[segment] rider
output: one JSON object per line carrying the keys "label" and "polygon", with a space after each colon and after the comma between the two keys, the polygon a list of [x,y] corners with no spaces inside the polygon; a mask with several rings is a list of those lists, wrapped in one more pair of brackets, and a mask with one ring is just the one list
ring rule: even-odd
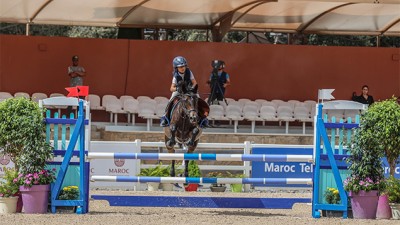
{"label": "rider", "polygon": [[[174,67],[172,83],[170,89],[172,93],[170,100],[166,108],[165,114],[161,117],[161,121],[160,126],[165,127],[169,125],[169,121],[168,123],[169,118],[167,117],[168,113],[169,107],[172,101],[182,90],[178,89],[183,86],[177,84],[184,81],[185,86],[190,86],[193,88],[192,89],[197,85],[197,81],[196,81],[192,72],[187,66],[187,62],[185,58],[181,56],[178,56],[173,59],[173,69]],[[206,115],[200,115],[201,117],[200,126],[203,127],[209,127],[208,119],[207,119]],[[192,84],[190,85],[185,85],[187,84]]]}

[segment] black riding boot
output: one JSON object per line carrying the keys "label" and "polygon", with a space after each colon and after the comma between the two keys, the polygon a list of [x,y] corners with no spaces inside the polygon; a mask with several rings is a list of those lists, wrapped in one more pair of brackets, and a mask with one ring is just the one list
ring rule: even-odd
{"label": "black riding boot", "polygon": [[160,125],[161,127],[165,127],[169,126],[168,120],[166,116],[167,115],[165,115],[160,118],[161,122],[160,120]]}

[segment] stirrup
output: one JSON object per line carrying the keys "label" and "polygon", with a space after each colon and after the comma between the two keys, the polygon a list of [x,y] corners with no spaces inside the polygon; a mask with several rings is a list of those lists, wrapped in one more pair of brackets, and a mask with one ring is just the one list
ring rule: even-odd
{"label": "stirrup", "polygon": [[169,126],[169,124],[168,120],[166,116],[162,116],[161,119],[160,125],[161,127],[165,127]]}

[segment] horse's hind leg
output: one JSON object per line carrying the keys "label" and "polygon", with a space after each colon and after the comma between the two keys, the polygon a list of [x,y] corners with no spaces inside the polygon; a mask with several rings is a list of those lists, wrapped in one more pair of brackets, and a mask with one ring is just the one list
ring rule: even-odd
{"label": "horse's hind leg", "polygon": [[[166,136],[164,136],[165,141],[168,152],[169,153],[175,153],[174,146],[175,145],[170,146],[166,143],[169,143],[170,139]],[[175,160],[171,160],[170,176],[173,177],[175,177]]]}

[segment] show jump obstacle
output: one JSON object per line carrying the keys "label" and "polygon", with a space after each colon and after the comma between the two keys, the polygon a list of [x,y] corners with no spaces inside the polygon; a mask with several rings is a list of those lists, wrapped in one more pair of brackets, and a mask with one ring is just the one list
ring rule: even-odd
{"label": "show jump obstacle", "polygon": [[[315,129],[315,143],[313,155],[275,155],[253,154],[196,154],[178,153],[174,154],[164,153],[135,153],[95,152],[87,151],[89,145],[85,140],[85,135],[90,136],[84,126],[89,124],[89,107],[87,102],[80,100],[79,105],[78,119],[45,119],[50,124],[75,124],[75,128],[71,137],[70,142],[66,150],[54,151],[64,157],[58,174],[56,183],[52,186],[51,197],[52,213],[56,212],[56,206],[78,206],[77,213],[88,213],[88,202],[89,190],[88,186],[89,174],[89,163],[85,160],[96,159],[127,159],[178,160],[237,161],[270,162],[309,162],[313,163],[314,178],[255,178],[251,177],[245,178],[213,178],[173,177],[149,177],[127,176],[92,176],[90,180],[96,182],[106,181],[119,182],[135,182],[144,183],[148,182],[171,183],[213,183],[236,184],[298,184],[313,185],[312,216],[316,218],[320,217],[319,210],[335,210],[343,212],[343,217],[347,218],[347,200],[339,205],[320,204],[319,199],[321,194],[320,185],[320,168],[331,168],[334,178],[342,199],[348,199],[342,185],[342,181],[336,161],[341,161],[343,157],[334,154],[335,147],[328,138],[326,128],[345,128],[350,129],[358,126],[357,124],[335,123],[328,123],[322,119],[322,107],[333,109],[354,108],[353,104],[346,101],[327,102],[318,104]],[[111,206],[167,207],[229,208],[292,208],[294,203],[310,203],[311,199],[291,198],[241,198],[207,197],[126,196],[92,195],[92,199],[108,200]],[[80,181],[80,199],[72,201],[57,200],[68,167],[72,164],[71,159],[72,155],[79,155]],[[48,99],[47,105],[55,104],[55,100]],[[79,152],[74,150],[79,138]],[[83,104],[87,115],[85,120]],[[244,143],[248,146],[252,144]]]}

